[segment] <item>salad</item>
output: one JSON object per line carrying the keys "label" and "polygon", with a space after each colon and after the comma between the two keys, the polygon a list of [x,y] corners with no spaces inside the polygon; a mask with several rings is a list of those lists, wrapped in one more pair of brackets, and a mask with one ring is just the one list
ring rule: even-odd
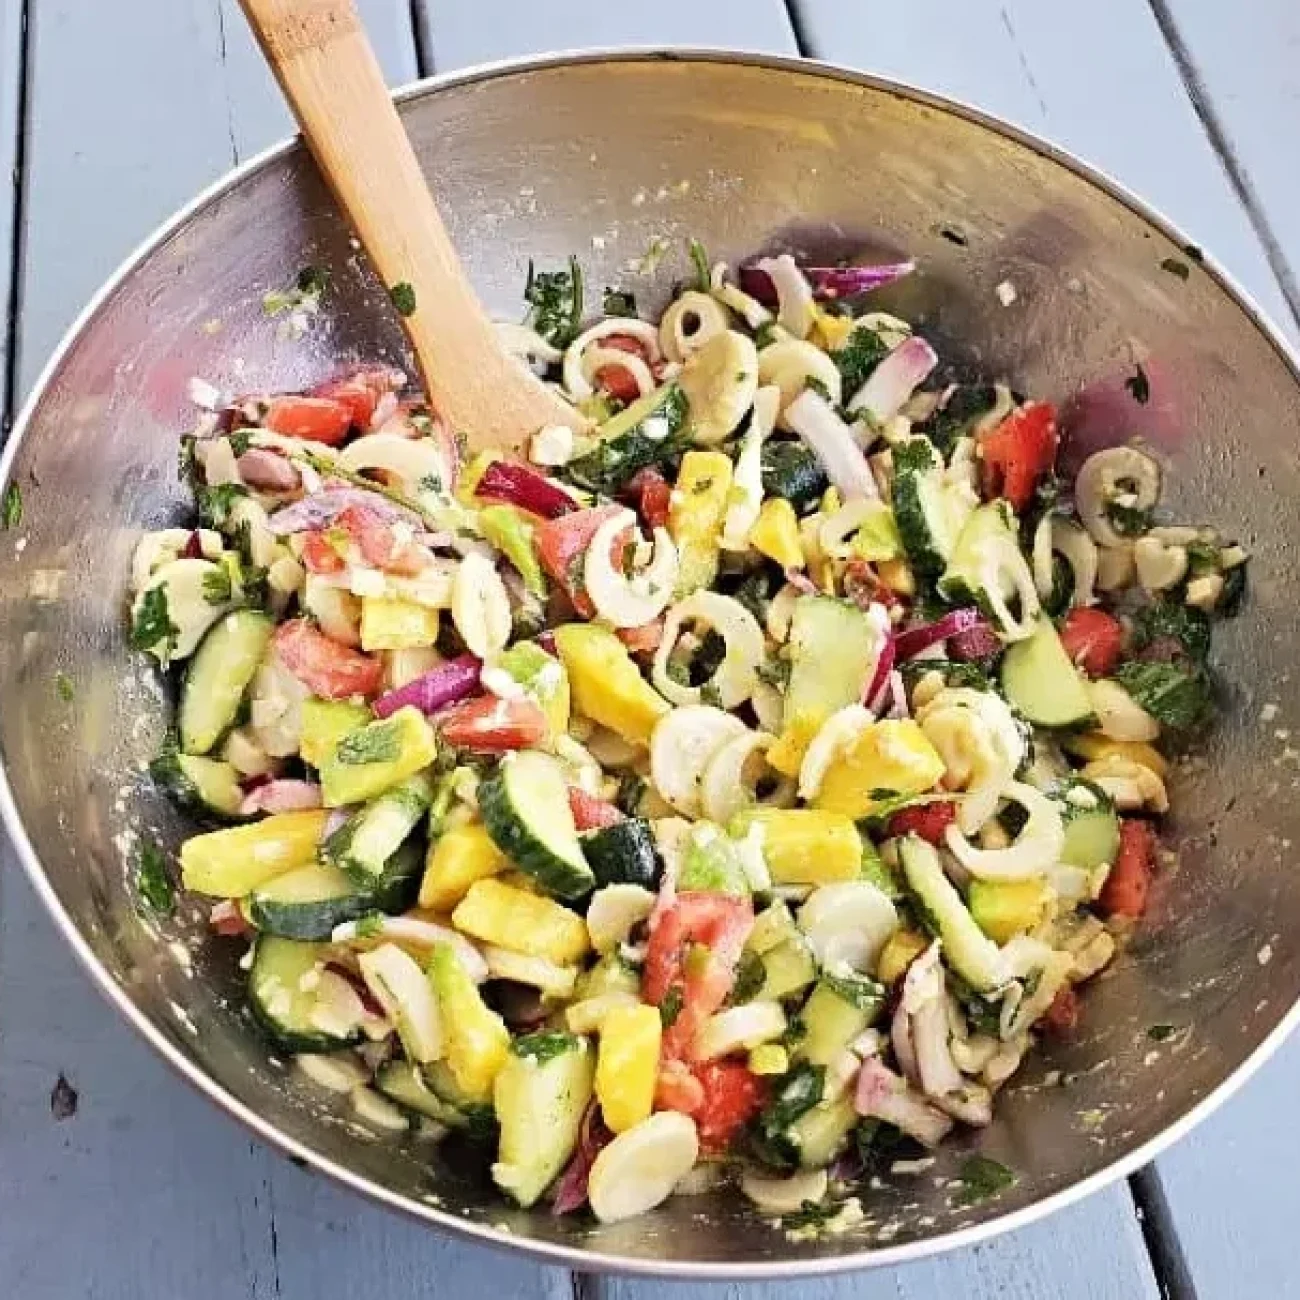
{"label": "salad", "polygon": [[224,398],[197,385],[209,408],[181,446],[198,521],[142,536],[131,567],[130,641],[176,678],[176,724],[151,776],[205,825],[179,847],[182,889],[211,900],[211,927],[244,948],[248,1009],[270,1044],[374,1126],[466,1146],[513,1202],[613,1221],[644,1213],[677,1191],[731,1176],[765,1213],[831,1213],[877,1162],[991,1122],[996,1097],[1040,1036],[1074,1031],[1084,985],[1109,964],[1158,880],[1170,754],[1194,741],[1212,712],[1211,624],[1241,602],[1247,555],[1213,529],[1160,521],[1161,465],[1135,440],[1094,452],[1066,476],[1053,404],[947,370],[925,338],[868,299],[913,266],[813,268],[782,255],[729,271],[692,247],[698,270],[655,323],[638,318],[630,295],[609,291],[595,323],[585,323],[580,269],[529,274],[527,323],[502,327],[502,340],[591,418],[590,433],[541,428],[524,453],[471,456],[394,368],[367,366],[300,394]]}

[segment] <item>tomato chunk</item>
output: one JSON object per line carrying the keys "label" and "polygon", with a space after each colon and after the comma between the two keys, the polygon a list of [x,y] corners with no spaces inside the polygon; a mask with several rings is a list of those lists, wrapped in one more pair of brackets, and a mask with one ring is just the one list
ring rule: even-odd
{"label": "tomato chunk", "polygon": [[443,738],[453,746],[483,753],[497,753],[539,746],[548,736],[548,726],[545,714],[536,702],[527,698],[503,699],[488,695],[459,704],[448,711],[439,722]]}
{"label": "tomato chunk", "polygon": [[956,805],[950,801],[938,801],[902,809],[892,815],[887,823],[887,832],[890,837],[900,837],[912,833],[936,846],[943,845],[946,828],[954,822],[956,815]]}
{"label": "tomato chunk", "polygon": [[616,629],[616,635],[632,653],[652,652],[657,649],[662,639],[664,620],[661,618],[635,627]]}
{"label": "tomato chunk", "polygon": [[401,370],[385,367],[358,370],[352,374],[338,377],[318,385],[310,391],[312,397],[332,400],[347,407],[352,427],[363,431],[369,428],[381,399],[388,394],[398,391],[406,380]]}
{"label": "tomato chunk", "polygon": [[1117,856],[1100,894],[1099,905],[1109,915],[1118,915],[1136,918],[1142,916],[1147,905],[1150,885],[1154,870],[1156,835],[1152,824],[1141,819],[1123,818],[1120,824],[1120,841]]}
{"label": "tomato chunk", "polygon": [[284,436],[336,446],[343,441],[352,426],[352,410],[346,403],[325,398],[289,396],[271,398],[262,426]]}
{"label": "tomato chunk", "polygon": [[982,462],[982,484],[986,498],[1004,497],[1017,512],[1028,506],[1039,481],[1050,471],[1054,463],[1059,442],[1055,407],[1048,403],[1030,401],[1012,413],[979,440],[979,452]]}
{"label": "tomato chunk", "polygon": [[309,572],[319,575],[334,575],[343,571],[346,566],[344,559],[321,531],[312,531],[303,535],[301,557],[304,566]]}
{"label": "tomato chunk", "polygon": [[1091,678],[1107,677],[1112,673],[1120,657],[1122,647],[1123,633],[1119,621],[1103,610],[1090,607],[1080,607],[1070,610],[1060,629],[1061,642],[1069,658]]}
{"label": "tomato chunk", "polygon": [[568,798],[576,829],[580,831],[606,828],[626,820],[625,814],[612,803],[592,795],[571,785],[568,790]]}
{"label": "tomato chunk", "polygon": [[734,984],[737,964],[754,921],[751,900],[705,891],[679,893],[674,903],[653,919],[643,976],[643,998],[652,1005],[660,1006],[666,1020],[662,1043],[663,1060],[689,1060],[692,1044],[702,1023],[723,1005]]}
{"label": "tomato chunk", "polygon": [[701,1148],[706,1153],[717,1154],[727,1149],[736,1133],[763,1108],[766,1098],[766,1089],[762,1080],[739,1061],[720,1060],[694,1065],[693,1074],[703,1087],[704,1101],[694,1115]]}
{"label": "tomato chunk", "polygon": [[653,467],[644,467],[628,481],[624,492],[636,503],[639,513],[648,528],[667,527],[671,504],[672,487],[661,473]]}
{"label": "tomato chunk", "polygon": [[565,589],[578,612],[589,618],[595,611],[583,589],[582,570],[584,557],[595,534],[602,525],[624,508],[611,504],[572,512],[540,524],[535,534],[541,564],[550,576]]}
{"label": "tomato chunk", "polygon": [[295,619],[279,625],[273,636],[274,648],[288,670],[315,694],[326,699],[343,699],[358,695],[369,696],[379,690],[384,668],[380,660],[364,653],[344,646],[331,639],[305,619]]}
{"label": "tomato chunk", "polygon": [[1048,1008],[1039,1021],[1048,1032],[1060,1037],[1068,1037],[1077,1029],[1080,1017],[1080,1000],[1076,991],[1068,985],[1061,988]]}

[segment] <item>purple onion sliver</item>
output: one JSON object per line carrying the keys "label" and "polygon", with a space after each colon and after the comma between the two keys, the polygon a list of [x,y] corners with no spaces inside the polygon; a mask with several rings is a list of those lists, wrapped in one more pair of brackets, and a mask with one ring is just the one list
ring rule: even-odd
{"label": "purple onion sliver", "polygon": [[901,632],[896,637],[896,652],[899,661],[907,661],[931,647],[981,624],[983,620],[977,609],[964,608],[950,612],[935,622]]}
{"label": "purple onion sliver", "polygon": [[850,395],[847,408],[850,414],[864,413],[879,426],[897,414],[920,384],[928,377],[938,363],[938,357],[931,345],[923,338],[913,335],[903,340],[882,360],[856,394]]}
{"label": "purple onion sliver", "polygon": [[896,662],[898,637],[890,636],[882,649],[867,689],[864,693],[863,701],[871,711],[879,715],[884,702],[883,696],[890,681],[890,675]]}
{"label": "purple onion sliver", "polygon": [[986,621],[981,618],[970,627],[959,633],[950,640],[948,648],[950,656],[954,659],[963,662],[981,662],[994,658],[1002,649],[1002,643],[993,627]]}
{"label": "purple onion sliver", "polygon": [[558,649],[556,639],[554,633],[548,630],[543,632],[536,637],[536,644],[552,657],[558,657]]}
{"label": "purple onion sliver", "polygon": [[475,488],[475,495],[517,506],[529,512],[547,519],[554,519],[579,508],[577,502],[565,491],[540,474],[524,466],[502,461],[493,461],[487,468]]}
{"label": "purple onion sliver", "polygon": [[328,527],[346,508],[363,505],[372,509],[386,522],[408,522],[423,531],[424,522],[417,513],[397,505],[380,494],[349,486],[327,487],[275,512],[269,518],[269,527],[274,534],[283,536],[310,529],[316,530]]}
{"label": "purple onion sliver", "polygon": [[779,301],[776,288],[768,272],[755,265],[742,265],[737,269],[741,290],[767,307],[776,307]]}
{"label": "purple onion sliver", "polygon": [[374,701],[373,710],[377,717],[385,719],[402,707],[412,706],[429,715],[474,693],[479,687],[482,662],[476,656],[465,654],[433,669],[401,687],[387,693]]}
{"label": "purple onion sliver", "polygon": [[841,267],[803,267],[804,274],[813,286],[815,296],[821,299],[832,299],[865,293],[885,286],[912,273],[915,269],[915,261],[908,260],[903,262],[875,265],[857,265]]}

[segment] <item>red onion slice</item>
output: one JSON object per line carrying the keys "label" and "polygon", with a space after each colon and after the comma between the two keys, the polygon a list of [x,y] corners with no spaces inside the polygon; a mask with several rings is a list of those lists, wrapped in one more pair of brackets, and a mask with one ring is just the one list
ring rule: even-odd
{"label": "red onion slice", "polygon": [[890,681],[890,676],[897,658],[898,650],[897,645],[899,638],[891,635],[884,643],[869,684],[863,695],[863,703],[878,716],[884,703],[884,695]]}
{"label": "red onion slice", "polygon": [[815,453],[831,481],[846,502],[858,499],[879,500],[879,490],[869,465],[850,428],[839,416],[831,404],[812,389],[805,389],[787,407],[785,417],[789,425]]}
{"label": "red onion slice", "polygon": [[494,461],[489,465],[475,488],[475,495],[515,505],[529,512],[547,519],[553,519],[579,508],[578,503],[561,488],[543,476],[524,466],[502,461]]}
{"label": "red onion slice", "polygon": [[848,401],[847,409],[850,414],[864,413],[878,426],[897,414],[916,389],[930,374],[938,363],[938,356],[928,342],[918,336],[911,336],[900,343],[880,362],[862,386]]}
{"label": "red onion slice", "polygon": [[373,710],[377,717],[385,719],[402,707],[413,706],[429,716],[479,690],[482,661],[472,654],[465,654],[433,669],[410,682],[381,696],[374,702]]}
{"label": "red onion slice", "polygon": [[269,518],[270,529],[275,535],[283,536],[310,529],[316,530],[326,528],[348,507],[363,505],[373,510],[384,522],[391,523],[401,521],[409,523],[423,533],[425,526],[424,520],[415,512],[399,506],[380,494],[352,487],[328,486],[300,501],[276,511]]}
{"label": "red onion slice", "polygon": [[[813,288],[814,297],[820,300],[829,300],[861,294],[883,287],[915,271],[915,261],[906,261],[876,265],[853,265],[840,267],[806,266],[800,268]],[[774,306],[779,302],[776,287],[767,271],[754,263],[739,267],[740,286],[747,293],[765,305]]]}
{"label": "red onion slice", "polygon": [[945,642],[950,638],[984,623],[979,611],[973,608],[964,608],[950,612],[935,622],[906,630],[897,634],[895,639],[897,658],[901,661],[906,661],[935,645]]}
{"label": "red onion slice", "polygon": [[593,1100],[589,1104],[582,1123],[577,1150],[558,1181],[551,1212],[558,1217],[578,1210],[587,1202],[589,1172],[601,1150],[613,1140],[614,1135],[606,1126],[601,1117],[598,1104]]}
{"label": "red onion slice", "polygon": [[319,809],[322,803],[321,787],[313,782],[293,779],[275,779],[263,783],[246,793],[238,811],[244,817],[260,812],[272,814]]}

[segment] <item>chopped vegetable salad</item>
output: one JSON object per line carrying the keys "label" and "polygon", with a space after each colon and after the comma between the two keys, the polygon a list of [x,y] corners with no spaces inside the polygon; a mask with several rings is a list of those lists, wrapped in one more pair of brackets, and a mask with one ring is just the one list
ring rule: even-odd
{"label": "chopped vegetable salad", "polygon": [[[763,1212],[834,1213],[877,1163],[990,1123],[998,1093],[1042,1034],[1068,1035],[1088,1012],[1081,995],[1158,892],[1170,754],[1210,722],[1211,626],[1241,601],[1247,555],[1213,529],[1161,520],[1161,465],[1137,440],[1095,452],[1063,478],[1059,411],[1000,382],[957,382],[920,332],[870,305],[871,294],[913,267],[802,267],[787,255],[712,269],[694,244],[696,275],[655,323],[637,318],[630,294],[607,291],[604,316],[585,322],[580,269],[530,273],[527,323],[502,327],[502,341],[589,417],[589,432],[541,428],[525,453],[465,455],[453,431],[387,366],[364,367],[299,394],[217,397],[181,449],[197,520],[142,536],[131,567],[130,642],[177,678],[176,727],[151,776],[203,825],[180,846],[179,885],[212,900],[212,928],[245,947],[248,1009],[270,1044],[374,1126],[466,1146],[513,1202],[613,1221],[648,1211],[683,1186],[730,1175]],[[150,901],[168,897],[165,863],[152,859]]]}

